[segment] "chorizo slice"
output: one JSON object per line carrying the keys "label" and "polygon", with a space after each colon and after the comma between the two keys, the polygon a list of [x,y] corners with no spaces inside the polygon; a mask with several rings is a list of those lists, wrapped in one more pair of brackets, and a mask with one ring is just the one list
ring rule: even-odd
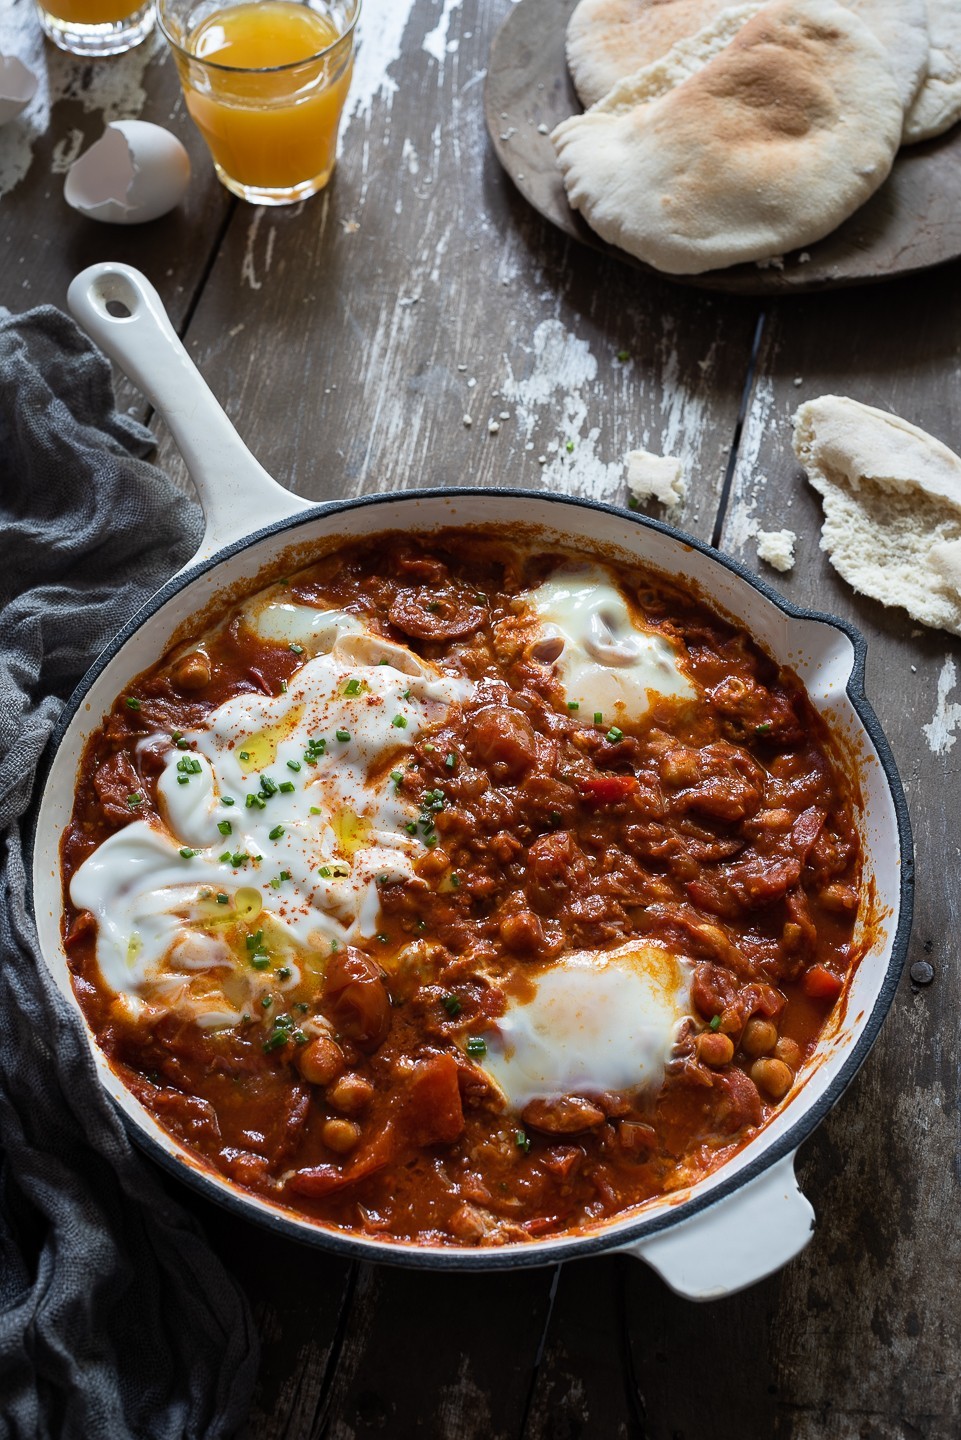
{"label": "chorizo slice", "polygon": [[487,612],[483,607],[468,602],[466,596],[448,587],[443,588],[417,587],[401,589],[397,594],[389,610],[389,620],[394,627],[410,637],[427,641],[445,641],[465,638],[483,627]]}

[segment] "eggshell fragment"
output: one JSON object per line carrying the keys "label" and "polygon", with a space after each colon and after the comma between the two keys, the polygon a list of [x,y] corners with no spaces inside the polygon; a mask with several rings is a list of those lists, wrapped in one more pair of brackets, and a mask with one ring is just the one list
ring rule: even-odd
{"label": "eggshell fragment", "polygon": [[38,87],[37,76],[17,57],[0,55],[0,125],[5,124],[21,113],[34,97]]}
{"label": "eggshell fragment", "polygon": [[114,224],[138,224],[154,220],[174,208],[182,198],[190,178],[190,162],[185,148],[178,139],[162,127],[138,119],[109,122],[102,137],[69,168],[64,188],[65,199],[74,209],[91,218]]}

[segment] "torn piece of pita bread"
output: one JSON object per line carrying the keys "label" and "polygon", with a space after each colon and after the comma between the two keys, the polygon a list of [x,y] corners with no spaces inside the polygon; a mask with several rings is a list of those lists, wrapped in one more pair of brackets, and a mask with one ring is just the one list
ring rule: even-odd
{"label": "torn piece of pita bread", "polygon": [[674,509],[682,504],[686,496],[687,484],[680,461],[673,457],[657,455],[643,450],[635,450],[626,454],[627,468],[627,482],[630,496],[639,505],[653,499],[669,509]]}
{"label": "torn piece of pita bread", "polygon": [[823,498],[824,520],[820,544],[834,567],[853,588],[887,606],[900,606],[920,622],[961,636],[961,458],[935,438],[901,418],[844,397],[828,395],[801,405],[794,418],[794,450],[810,481]]}
{"label": "torn piece of pita bread", "polygon": [[833,230],[871,196],[888,175],[901,135],[904,109],[886,52],[865,24],[834,0],[771,0],[700,70],[651,101],[643,71],[624,84],[637,90],[639,103],[630,108],[619,86],[615,113],[607,112],[607,102],[561,123],[551,134],[570,202],[602,237],[666,273],[691,274],[781,254],[811,244]]}
{"label": "torn piece of pita bread", "polygon": [[795,548],[797,537],[795,533],[787,528],[774,531],[758,530],[756,537],[758,557],[773,568],[783,573],[791,570],[795,562]]}
{"label": "torn piece of pita bread", "polygon": [[916,99],[906,115],[903,140],[906,145],[937,137],[961,119],[961,0],[927,0],[930,47],[927,76]]}

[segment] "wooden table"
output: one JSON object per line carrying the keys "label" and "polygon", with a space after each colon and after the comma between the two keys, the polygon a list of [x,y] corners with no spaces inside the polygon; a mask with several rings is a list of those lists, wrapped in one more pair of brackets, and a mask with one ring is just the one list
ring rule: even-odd
{"label": "wooden table", "polygon": [[[5,0],[0,48],[45,58],[57,98],[24,177],[0,202],[0,300],[13,309],[63,301],[70,277],[95,259],[138,264],[157,285],[194,358],[263,465],[300,494],[318,499],[442,483],[520,485],[625,502],[624,453],[640,446],[681,457],[691,481],[680,525],[761,570],[752,536],[757,526],[798,532],[797,566],[777,584],[790,599],[850,617],[869,637],[868,690],[897,756],[916,828],[919,887],[909,967],[881,1039],[857,1081],[799,1157],[799,1177],[820,1218],[812,1245],[781,1274],[737,1297],[699,1307],[676,1298],[640,1263],[612,1257],[517,1274],[449,1277],[349,1263],[266,1236],[179,1191],[249,1295],[263,1336],[263,1369],[248,1434],[258,1440],[427,1436],[451,1440],[616,1440],[781,1440],[955,1440],[961,1433],[961,1235],[958,1155],[961,997],[956,975],[959,835],[957,641],[852,594],[819,554],[820,503],[795,467],[789,419],[799,400],[834,391],[894,410],[961,449],[961,270],[956,264],[904,283],[771,303],[711,296],[646,277],[567,242],[527,209],[493,157],[483,126],[482,95],[489,47],[510,0],[368,0],[340,168],[326,194],[288,210],[252,210],[223,192],[184,113],[173,68],[159,43],[101,66],[75,65],[38,44],[30,0]],[[195,175],[182,210],[143,229],[104,228],[71,213],[60,196],[63,163],[97,136],[111,95],[123,109],[171,127],[190,147]],[[0,174],[25,167],[23,135],[0,131]],[[159,460],[190,487],[161,427]],[[125,384],[124,401],[143,414],[143,401]]]}

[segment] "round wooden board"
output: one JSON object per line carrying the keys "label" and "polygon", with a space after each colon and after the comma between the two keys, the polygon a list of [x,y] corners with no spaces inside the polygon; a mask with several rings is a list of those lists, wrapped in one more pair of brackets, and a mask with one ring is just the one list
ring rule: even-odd
{"label": "round wooden board", "polygon": [[[692,276],[667,277],[693,286],[749,295],[801,292],[876,282],[926,269],[961,256],[961,124],[940,139],[902,150],[887,181],[865,206],[825,239],[803,251],[785,256],[781,266],[743,265]],[[549,137],[552,127],[582,109],[568,72],[565,55],[565,26],[577,0],[520,0],[500,28],[492,47],[485,94],[486,123],[498,158],[520,193],[543,217],[572,238],[649,273],[661,273],[601,239],[569,205]]]}

